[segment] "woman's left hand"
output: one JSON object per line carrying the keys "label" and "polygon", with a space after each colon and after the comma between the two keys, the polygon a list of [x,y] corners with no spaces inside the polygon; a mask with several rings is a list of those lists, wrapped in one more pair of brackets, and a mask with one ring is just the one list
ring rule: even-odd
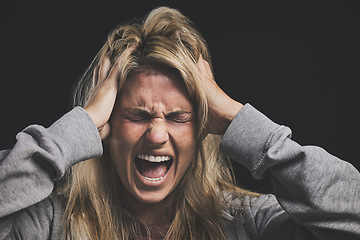
{"label": "woman's left hand", "polygon": [[202,76],[203,84],[203,88],[206,94],[207,99],[209,108],[210,119],[209,123],[207,127],[207,133],[214,134],[224,134],[226,130],[232,121],[243,106],[242,104],[234,100],[227,95],[216,83],[213,76],[209,63],[203,59],[201,55],[200,56],[197,65],[198,70]]}

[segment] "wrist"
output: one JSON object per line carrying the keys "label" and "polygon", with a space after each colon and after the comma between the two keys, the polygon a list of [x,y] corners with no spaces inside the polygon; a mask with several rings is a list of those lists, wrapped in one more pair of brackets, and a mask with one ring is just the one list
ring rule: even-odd
{"label": "wrist", "polygon": [[212,109],[212,119],[211,123],[212,127],[209,132],[215,134],[220,134],[220,135],[224,134],[227,129],[236,116],[242,108],[243,106],[244,105],[234,100],[229,98],[229,101],[222,105],[220,106],[224,106],[220,109]]}
{"label": "wrist", "polygon": [[227,114],[226,118],[229,123],[230,124],[233,120],[243,107],[244,105],[239,102],[235,101],[236,100],[231,99],[231,103],[229,103],[228,108],[229,110]]}

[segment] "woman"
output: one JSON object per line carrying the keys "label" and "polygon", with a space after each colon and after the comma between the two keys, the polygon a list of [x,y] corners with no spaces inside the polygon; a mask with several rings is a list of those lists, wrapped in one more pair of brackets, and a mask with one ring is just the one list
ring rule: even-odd
{"label": "woman", "polygon": [[[210,64],[210,56],[204,41],[188,19],[177,10],[162,7],[153,10],[143,21],[122,26],[114,30],[75,89],[73,109],[47,129],[39,126],[30,126],[17,135],[17,142],[13,149],[1,152],[0,182],[2,191],[0,196],[1,237],[8,239],[62,239],[66,238],[83,239],[340,239],[360,239],[359,187],[360,179],[359,172],[352,166],[316,147],[302,147],[290,139],[290,130],[273,122],[248,104],[243,105],[227,96],[214,81]],[[247,167],[257,179],[269,174],[273,183],[274,195],[260,195],[235,187],[228,159],[218,151],[219,144],[223,153]]]}

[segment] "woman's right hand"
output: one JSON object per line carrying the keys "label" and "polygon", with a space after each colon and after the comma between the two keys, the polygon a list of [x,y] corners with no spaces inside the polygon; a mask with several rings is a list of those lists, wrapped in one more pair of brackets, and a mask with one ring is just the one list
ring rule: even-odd
{"label": "woman's right hand", "polygon": [[109,135],[110,131],[110,126],[108,122],[115,104],[116,98],[119,88],[119,75],[124,63],[128,57],[133,51],[136,47],[130,47],[125,50],[117,60],[113,67],[111,69],[111,63],[109,58],[105,56],[100,66],[94,69],[93,80],[97,85],[89,99],[85,104],[84,108],[92,119],[94,123],[99,131],[100,135],[103,140]]}

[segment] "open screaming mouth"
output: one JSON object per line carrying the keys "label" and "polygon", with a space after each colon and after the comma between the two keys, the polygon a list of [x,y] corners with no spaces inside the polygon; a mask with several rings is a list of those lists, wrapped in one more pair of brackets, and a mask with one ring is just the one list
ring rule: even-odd
{"label": "open screaming mouth", "polygon": [[171,167],[173,162],[173,159],[169,156],[162,156],[142,155],[138,155],[135,159],[135,164],[140,174],[146,179],[152,181],[158,181],[164,178],[166,174]]}

